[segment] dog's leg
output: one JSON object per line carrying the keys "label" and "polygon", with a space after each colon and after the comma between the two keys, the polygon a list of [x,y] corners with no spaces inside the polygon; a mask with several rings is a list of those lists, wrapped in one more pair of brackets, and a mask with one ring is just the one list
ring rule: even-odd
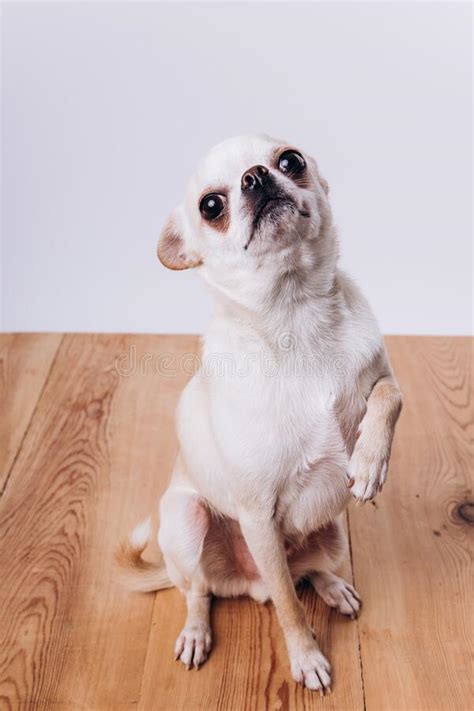
{"label": "dog's leg", "polygon": [[158,533],[158,542],[164,557],[168,574],[173,583],[184,592],[191,589],[191,581],[200,561],[205,537],[209,528],[209,515],[206,507],[198,495],[188,490],[170,488],[165,493],[160,502],[160,525]]}
{"label": "dog's leg", "polygon": [[176,640],[175,649],[175,658],[180,660],[187,668],[188,670],[193,666],[197,669],[205,662],[211,649],[212,639],[210,621],[210,610],[211,596],[208,594],[203,594],[193,590],[186,592],[187,614],[185,626]]}
{"label": "dog's leg", "polygon": [[322,695],[325,689],[330,689],[331,681],[329,664],[316,643],[312,631],[307,622],[304,610],[297,596],[289,568],[282,535],[274,519],[270,517],[263,519],[259,516],[254,517],[244,514],[240,520],[242,532],[260,573],[270,592],[286,642],[293,676],[295,680],[312,690],[319,690]]}
{"label": "dog's leg", "polygon": [[158,540],[165,561],[168,574],[173,583],[185,594],[187,606],[187,616],[185,625],[176,642],[175,649],[175,658],[181,660],[189,670],[193,665],[196,669],[206,660],[211,648],[210,607],[211,598],[205,578],[200,568],[200,561],[205,538],[209,528],[209,514],[206,506],[198,496],[186,489],[172,488],[165,493],[160,503],[160,525]]}
{"label": "dog's leg", "polygon": [[319,595],[328,605],[353,618],[357,616],[361,603],[361,598],[353,587],[335,574],[348,551],[347,537],[342,522],[342,515],[309,535],[301,549],[295,551],[289,558],[290,571],[295,582],[306,577],[311,583]]}
{"label": "dog's leg", "polygon": [[374,498],[381,489],[386,480],[393,436],[395,427],[402,405],[401,395],[397,385],[391,376],[386,376],[379,379],[374,386],[368,398],[366,412],[359,427],[359,436],[350,460],[347,473],[348,484],[354,497],[360,500],[364,501]]}

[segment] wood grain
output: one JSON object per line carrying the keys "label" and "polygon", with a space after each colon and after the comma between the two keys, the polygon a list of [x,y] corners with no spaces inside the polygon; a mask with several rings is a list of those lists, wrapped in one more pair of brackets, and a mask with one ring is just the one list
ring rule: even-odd
{"label": "wood grain", "polygon": [[0,493],[4,490],[7,479],[41,392],[44,386],[62,337],[58,334],[0,334]]}
{"label": "wood grain", "polygon": [[465,338],[393,338],[387,339],[392,361],[404,395],[404,409],[397,431],[388,483],[374,505],[349,509],[355,582],[364,600],[363,612],[359,620],[366,705],[369,711],[406,709],[411,711],[455,709],[463,711],[473,707],[473,697],[471,655],[473,632],[472,597],[473,507],[473,460],[472,437],[473,418],[471,385],[472,363],[472,340]]}
{"label": "wood grain", "polygon": [[[155,475],[172,454],[172,405],[186,378],[180,376],[168,381],[158,377],[147,365],[149,357],[168,351],[168,338],[98,336],[65,337],[54,367],[34,415],[0,507],[0,644],[0,709],[100,709],[137,708],[154,600],[152,596],[131,595],[120,588],[113,576],[113,549],[118,539],[156,504],[160,478]],[[125,375],[118,375],[115,359],[135,348],[137,364]],[[179,346],[184,349],[195,342],[194,338],[180,340]]]}
{"label": "wood grain", "polygon": [[[375,504],[351,508],[349,517],[355,581],[365,600],[360,621],[353,623],[328,610],[308,587],[301,591],[319,640],[334,665],[334,694],[323,699],[298,687],[291,680],[283,640],[271,605],[260,605],[245,599],[216,601],[212,611],[215,645],[209,661],[199,672],[185,670],[172,659],[173,643],[184,621],[184,602],[176,590],[162,591],[155,596],[132,594],[121,589],[115,580],[112,553],[118,539],[156,507],[158,496],[166,486],[176,451],[173,407],[195,364],[197,338],[174,336],[65,336],[56,354],[50,338],[38,338],[11,361],[12,341],[7,339],[8,438],[13,455],[9,481],[0,504],[0,711],[40,709],[101,711],[126,708],[144,711],[237,711],[331,709],[342,711],[463,711],[473,705],[468,651],[472,634],[470,610],[472,529],[472,408],[470,387],[471,343],[467,338],[388,338],[392,360],[406,400],[395,444],[389,482]],[[22,378],[23,363],[43,364],[36,375]],[[351,577],[350,560],[344,574]]]}
{"label": "wood grain", "polygon": [[[283,638],[272,604],[260,605],[246,598],[215,600],[212,612],[213,648],[209,661],[198,671],[192,670],[187,673],[182,664],[173,660],[174,642],[184,623],[185,607],[182,597],[176,590],[163,591],[157,594],[149,647],[144,673],[139,711],[176,711],[185,709],[223,711],[231,710],[259,711],[263,709],[292,710],[327,709],[343,711],[363,708],[362,684],[358,647],[357,624],[328,609],[309,586],[303,586],[302,599],[322,650],[333,664],[334,693],[323,697],[304,689],[292,681]],[[344,572],[347,579],[351,580],[350,565],[348,560]]]}

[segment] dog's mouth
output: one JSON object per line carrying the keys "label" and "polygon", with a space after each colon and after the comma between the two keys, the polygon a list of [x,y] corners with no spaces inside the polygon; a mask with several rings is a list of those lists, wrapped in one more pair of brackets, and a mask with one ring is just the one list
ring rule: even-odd
{"label": "dog's mouth", "polygon": [[293,212],[297,212],[302,216],[309,217],[309,213],[303,210],[299,210],[295,201],[289,195],[268,195],[263,197],[257,206],[252,222],[249,239],[244,246],[245,251],[246,250],[257,232],[258,228],[263,221],[268,217],[276,222],[280,218],[286,213]]}
{"label": "dog's mouth", "polygon": [[286,197],[273,197],[269,196],[262,199],[256,210],[252,223],[252,227],[255,229],[262,220],[264,218],[272,212],[273,212],[276,207],[285,205],[290,206],[294,206],[294,201]]}
{"label": "dog's mouth", "polygon": [[247,250],[249,245],[253,239],[261,223],[268,217],[270,217],[274,220],[281,216],[289,208],[296,208],[295,202],[287,196],[277,195],[268,195],[263,197],[257,206],[252,222],[249,238],[243,249]]}

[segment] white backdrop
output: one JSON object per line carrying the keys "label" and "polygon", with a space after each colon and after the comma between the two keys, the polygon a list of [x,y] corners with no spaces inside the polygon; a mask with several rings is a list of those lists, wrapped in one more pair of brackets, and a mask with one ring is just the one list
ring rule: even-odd
{"label": "white backdrop", "polygon": [[334,211],[340,230],[344,266],[357,278],[369,297],[385,333],[468,333],[471,323],[471,196],[470,3],[191,3],[22,3],[3,3],[2,78],[2,267],[3,325],[4,330],[200,332],[211,311],[208,296],[195,273],[169,273],[155,259],[155,242],[167,213],[181,197],[185,181],[202,154],[216,141],[239,132],[258,131],[276,135],[312,151],[330,184]]}

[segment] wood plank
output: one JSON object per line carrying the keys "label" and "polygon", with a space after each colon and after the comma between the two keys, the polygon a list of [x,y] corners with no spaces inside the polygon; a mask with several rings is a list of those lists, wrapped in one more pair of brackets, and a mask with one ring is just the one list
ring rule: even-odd
{"label": "wood plank", "polygon": [[[308,588],[303,594],[321,644],[334,665],[334,694],[324,699],[298,688],[291,680],[281,635],[271,605],[260,605],[248,600],[218,600],[213,613],[215,647],[207,666],[188,673],[172,660],[172,646],[184,620],[184,603],[176,590],[162,591],[155,597],[123,592],[113,578],[112,552],[118,538],[152,509],[168,478],[176,450],[173,409],[187,376],[179,367],[176,374],[156,374],[156,356],[168,352],[178,358],[196,351],[196,338],[139,336],[67,336],[63,342],[25,436],[0,508],[0,711],[26,708],[99,711],[118,708],[163,709],[305,709],[323,707],[351,711],[364,708],[357,650],[357,625],[326,609]],[[468,645],[472,637],[472,623],[467,613],[472,529],[467,522],[473,509],[459,506],[472,500],[472,422],[468,370],[471,353],[469,339],[392,338],[387,340],[405,396],[405,408],[397,435],[389,483],[375,505],[350,509],[355,581],[365,600],[359,625],[367,709],[373,711],[468,709],[470,705]],[[124,354],[119,375],[116,360]]]}
{"label": "wood plank", "polygon": [[[10,478],[10,483],[0,504],[0,674],[0,709],[32,709],[95,710],[137,707],[154,600],[153,596],[133,595],[120,588],[113,576],[113,550],[119,538],[155,505],[160,485],[160,474],[174,456],[173,405],[187,377],[180,372],[173,378],[157,377],[155,357],[161,353],[195,351],[196,338],[88,336],[65,337]],[[135,365],[126,373],[117,371],[117,358],[135,349]]]}
{"label": "wood plank", "polygon": [[472,340],[467,338],[392,337],[387,339],[393,365],[404,394],[404,408],[397,432],[388,483],[374,504],[351,508],[349,514],[355,582],[365,602],[360,619],[362,661],[367,711],[423,711],[466,710],[473,705],[472,669],[469,651],[472,647],[473,631],[472,602],[473,502],[472,482],[473,468],[472,432],[473,420],[471,381],[472,369]]}
{"label": "wood plank", "polygon": [[[357,623],[346,619],[326,606],[308,585],[302,589],[303,600],[321,648],[333,664],[334,692],[324,698],[297,685],[292,679],[283,638],[272,604],[261,605],[247,598],[214,600],[212,613],[213,649],[208,661],[201,669],[187,672],[181,663],[174,661],[173,651],[175,640],[184,624],[185,604],[181,593],[174,589],[161,591],[157,593],[138,711],[180,711],[187,709],[194,711],[259,711],[263,709],[280,709],[284,711],[301,711],[315,708],[342,711],[358,711],[364,709]],[[351,564],[348,558],[342,571],[347,580],[352,580]],[[162,481],[163,488],[169,477],[173,460],[169,458]]]}
{"label": "wood plank", "polygon": [[[173,660],[174,642],[184,623],[185,605],[181,594],[174,589],[160,591],[157,596],[138,711],[181,711],[188,709],[195,711],[260,711],[265,708],[285,711],[317,709],[360,711],[364,708],[358,648],[357,624],[328,609],[309,587],[304,586],[302,598],[322,649],[333,665],[333,693],[322,698],[313,692],[304,689],[292,680],[283,639],[272,604],[259,604],[247,598],[214,600],[212,622],[214,645],[208,662],[200,669],[187,672],[181,663]],[[343,572],[351,580],[349,560]]]}
{"label": "wood plank", "polygon": [[0,334],[0,411],[2,415],[0,421],[0,493],[4,490],[9,473],[28,426],[62,338],[61,334]]}

